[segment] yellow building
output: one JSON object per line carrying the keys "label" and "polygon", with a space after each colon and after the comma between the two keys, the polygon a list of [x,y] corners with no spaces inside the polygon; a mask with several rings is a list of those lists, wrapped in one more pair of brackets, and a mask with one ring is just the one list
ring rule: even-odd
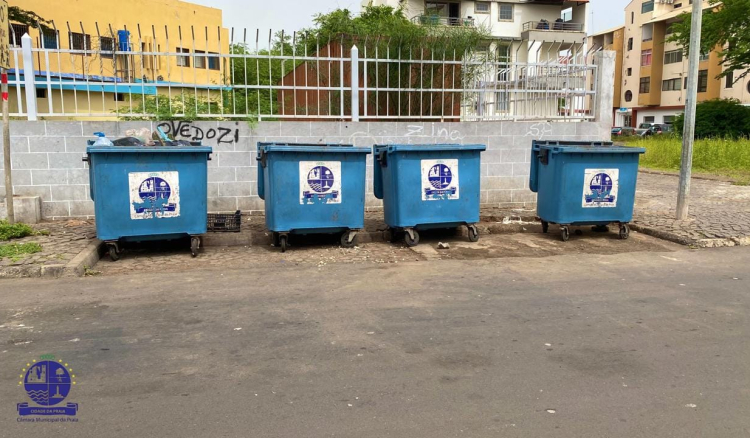
{"label": "yellow building", "polygon": [[[12,23],[10,39],[12,47],[21,47],[21,36],[28,33],[32,39],[37,109],[40,117],[54,117],[79,113],[81,118],[114,114],[137,106],[141,99],[158,94],[171,96],[177,102],[183,92],[204,97],[218,98],[225,79],[228,75],[226,59],[218,55],[229,53],[229,38],[227,29],[222,28],[222,10],[176,0],[127,0],[120,3],[103,3],[98,0],[10,0],[9,4],[34,12],[50,22],[45,28]],[[26,72],[21,51],[17,49],[11,55],[11,84],[15,78],[22,90]],[[19,96],[26,110],[25,93],[11,86],[11,112],[21,113],[18,103]]]}
{"label": "yellow building", "polygon": [[[661,0],[633,0],[625,7],[625,26],[590,36],[588,42],[591,49],[613,50],[618,51],[615,84],[615,126],[639,126],[643,123],[650,124],[672,124],[676,116],[684,112],[688,69],[688,58],[684,55],[682,47],[675,43],[666,41],[671,33],[670,27],[682,14],[691,12],[691,1]],[[722,79],[716,78],[722,71],[720,46],[700,56],[698,83],[698,102],[719,98],[734,98],[750,106],[750,81],[734,82],[734,74]],[[705,9],[715,7],[704,0],[701,6]]]}

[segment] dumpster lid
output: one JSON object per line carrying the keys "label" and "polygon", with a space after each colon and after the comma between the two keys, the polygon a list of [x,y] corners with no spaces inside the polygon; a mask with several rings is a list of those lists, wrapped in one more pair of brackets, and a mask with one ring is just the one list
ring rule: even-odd
{"label": "dumpster lid", "polygon": [[197,152],[206,153],[212,153],[212,148],[208,146],[89,146],[86,150],[87,154],[94,153],[177,153],[193,153]]}
{"label": "dumpster lid", "polygon": [[337,153],[361,153],[368,154],[372,151],[367,147],[356,147],[350,144],[321,144],[299,143],[263,142],[258,142],[258,148],[268,152],[312,152],[316,153],[320,152]]}
{"label": "dumpster lid", "polygon": [[550,141],[535,141],[534,146],[540,149],[547,149],[554,153],[635,153],[640,154],[645,153],[645,148],[631,147],[610,143],[612,142],[574,142],[568,141],[564,142]]}
{"label": "dumpster lid", "polygon": [[424,152],[447,151],[482,151],[486,150],[486,145],[476,144],[468,144],[464,145],[458,144],[423,144],[419,145],[397,144],[391,145],[376,145],[373,147],[377,150],[387,149],[388,152]]}

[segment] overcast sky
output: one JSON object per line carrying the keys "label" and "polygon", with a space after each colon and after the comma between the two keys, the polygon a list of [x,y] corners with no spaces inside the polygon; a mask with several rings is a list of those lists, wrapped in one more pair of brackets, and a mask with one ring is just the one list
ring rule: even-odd
{"label": "overcast sky", "polygon": [[[340,8],[350,9],[354,12],[359,12],[361,0],[187,0],[194,3],[215,7],[223,10],[224,27],[235,27],[235,39],[243,33],[237,29],[248,28],[248,36],[252,34],[254,39],[255,29],[260,29],[262,35],[267,35],[269,29],[276,31],[283,29],[288,32],[311,26],[313,16],[317,13],[325,13]],[[624,20],[624,8],[630,0],[591,0],[591,8],[593,12],[592,32],[596,32],[623,24]]]}

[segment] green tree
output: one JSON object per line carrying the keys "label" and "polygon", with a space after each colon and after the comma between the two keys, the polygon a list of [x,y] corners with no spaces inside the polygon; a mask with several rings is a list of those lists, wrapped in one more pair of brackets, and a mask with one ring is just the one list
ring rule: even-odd
{"label": "green tree", "polygon": [[[743,106],[738,100],[732,99],[715,99],[702,102],[697,105],[695,133],[695,138],[740,138],[750,136],[750,107]],[[675,124],[676,132],[682,133],[684,124],[684,113],[676,117]]]}
{"label": "green tree", "polygon": [[27,25],[31,27],[35,27],[39,24],[47,24],[50,22],[36,13],[32,11],[24,10],[17,6],[8,6],[8,15],[9,21],[23,24]]}
{"label": "green tree", "polygon": [[[701,52],[706,53],[717,47],[721,49],[720,54],[723,59],[724,70],[718,77],[723,77],[734,71],[742,73],[734,77],[735,82],[748,75],[750,66],[750,0],[709,0],[709,4],[714,7],[704,10],[701,37]],[[673,32],[668,41],[676,42],[682,45],[687,54],[689,47],[691,19],[690,14],[685,13],[679,16],[679,21],[671,25]]]}

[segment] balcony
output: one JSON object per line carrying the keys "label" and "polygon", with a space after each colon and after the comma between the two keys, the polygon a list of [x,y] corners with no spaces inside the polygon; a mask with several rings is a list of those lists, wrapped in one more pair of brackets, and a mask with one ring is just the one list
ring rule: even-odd
{"label": "balcony", "polygon": [[569,43],[573,44],[582,42],[585,37],[584,24],[575,22],[565,22],[559,21],[551,22],[544,20],[539,21],[532,21],[523,23],[521,36],[523,40],[529,41],[556,42]]}
{"label": "balcony", "polygon": [[420,25],[437,26],[452,26],[471,27],[475,26],[475,20],[472,18],[448,17],[433,15],[421,15],[412,18],[412,22]]}

